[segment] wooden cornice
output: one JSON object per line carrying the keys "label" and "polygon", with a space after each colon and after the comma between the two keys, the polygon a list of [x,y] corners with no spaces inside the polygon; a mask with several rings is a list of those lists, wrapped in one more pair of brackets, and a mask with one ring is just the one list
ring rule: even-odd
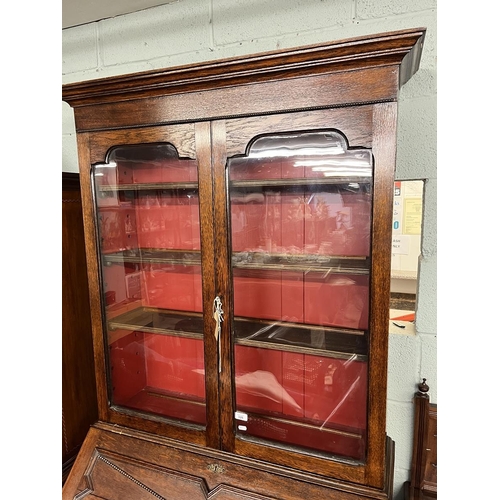
{"label": "wooden cornice", "polygon": [[399,86],[403,85],[418,69],[426,28],[417,28],[342,40],[334,43],[311,45],[298,48],[267,52],[251,56],[226,59],[165,69],[148,71],[63,85],[62,99],[73,107],[130,100],[145,97],[152,97],[268,81],[286,78],[294,78],[314,74],[342,72],[356,69],[392,65],[399,65]]}

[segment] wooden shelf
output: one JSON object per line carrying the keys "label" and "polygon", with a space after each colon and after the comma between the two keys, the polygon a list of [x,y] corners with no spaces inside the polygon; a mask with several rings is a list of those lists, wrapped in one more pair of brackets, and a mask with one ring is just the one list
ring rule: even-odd
{"label": "wooden shelf", "polygon": [[178,394],[152,387],[145,387],[131,398],[127,400],[117,403],[117,407],[123,407],[154,414],[181,421],[188,422],[192,425],[197,424],[203,425],[206,420],[206,406],[204,401],[197,397],[187,394]]}
{"label": "wooden shelf", "polygon": [[336,256],[313,254],[283,254],[260,252],[235,252],[232,256],[232,264],[234,268],[270,270],[276,270],[306,272],[321,272],[349,274],[368,275],[370,268],[370,258],[365,256],[356,257],[346,256]]}
{"label": "wooden shelf", "polygon": [[[257,320],[247,318],[235,317],[233,327],[235,344],[264,349],[269,349],[341,359],[347,359],[354,358],[359,361],[367,361],[367,334],[361,330],[335,328],[326,326],[285,322]],[[321,342],[321,346],[314,346],[320,336],[324,337]]]}
{"label": "wooden shelf", "polygon": [[372,181],[372,176],[333,176],[335,177],[315,178],[298,178],[276,179],[266,179],[238,180],[230,181],[230,188],[276,187],[277,188],[298,187],[306,189],[320,186],[339,186],[353,184],[358,184],[371,185]]}
{"label": "wooden shelf", "polygon": [[[234,340],[236,344],[258,348],[269,349],[342,359],[354,358],[359,361],[367,361],[367,333],[361,330],[336,328],[326,326],[262,320],[247,318],[235,317],[233,322]],[[114,318],[108,321],[110,343],[123,336],[123,331],[134,331],[138,330],[142,332],[196,339],[203,339],[203,321],[202,314],[195,312],[171,311],[154,308],[139,307]],[[324,336],[320,346],[315,346],[316,339],[322,335]]]}
{"label": "wooden shelf", "polygon": [[110,337],[113,337],[113,330],[122,330],[133,331],[140,330],[141,332],[183,337],[203,340],[203,323],[202,314],[197,312],[169,311],[153,308],[140,307],[116,317],[108,322],[108,327],[110,331]]}
{"label": "wooden shelf", "polygon": [[97,190],[101,192],[118,191],[137,191],[160,190],[175,190],[179,189],[184,190],[198,190],[198,181],[187,181],[185,182],[172,182],[150,183],[125,184],[105,185],[97,186]]}
{"label": "wooden shelf", "polygon": [[347,456],[346,460],[353,464],[359,463],[364,454],[364,446],[365,432],[361,429],[349,428],[320,421],[315,421],[305,418],[295,419],[282,415],[267,415],[262,413],[260,409],[248,409],[247,416],[248,420],[244,423],[245,431],[240,431],[236,434],[239,439],[258,442],[262,438],[280,443],[280,447],[284,447],[293,451],[308,449],[312,455],[330,457],[333,453],[338,461],[343,456]]}
{"label": "wooden shelf", "polygon": [[[235,252],[232,256],[232,266],[236,268],[254,270],[309,272],[319,272],[333,274],[345,274],[368,275],[370,268],[370,258],[365,256],[358,257],[344,256],[335,256],[312,254],[277,254],[253,251],[255,252]],[[199,250],[144,249],[139,249],[117,252],[103,255],[104,264],[131,262],[129,263],[160,263],[186,265],[201,265],[201,255]]]}
{"label": "wooden shelf", "polygon": [[165,263],[185,265],[201,265],[201,255],[199,250],[146,249],[139,248],[134,250],[130,250],[103,255],[103,259],[105,263],[122,263],[126,262],[135,263]]}

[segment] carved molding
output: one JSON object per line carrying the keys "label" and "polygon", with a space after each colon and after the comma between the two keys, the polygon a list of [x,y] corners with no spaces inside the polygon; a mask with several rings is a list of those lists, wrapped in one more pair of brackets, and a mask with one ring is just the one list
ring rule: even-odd
{"label": "carved molding", "polygon": [[[218,484],[210,490],[207,484],[203,478],[158,466],[108,452],[95,449],[83,477],[84,489],[74,496],[74,500],[82,500],[89,495],[95,495],[108,500],[118,500],[118,496],[102,496],[108,491],[113,494],[119,495],[128,482],[133,486],[140,488],[145,494],[144,498],[154,498],[160,500],[172,500],[176,498],[175,491],[180,489],[187,495],[191,489],[190,497],[194,500],[228,500],[270,500],[267,497],[225,484]],[[113,479],[111,471],[106,474],[100,466],[108,468],[117,473],[123,478],[123,483],[117,485]],[[222,481],[224,467],[218,464],[214,464],[213,468],[208,469],[220,476]],[[103,472],[106,477],[106,484],[102,484]],[[148,479],[148,485],[144,478]],[[151,482],[156,482],[155,486]]]}

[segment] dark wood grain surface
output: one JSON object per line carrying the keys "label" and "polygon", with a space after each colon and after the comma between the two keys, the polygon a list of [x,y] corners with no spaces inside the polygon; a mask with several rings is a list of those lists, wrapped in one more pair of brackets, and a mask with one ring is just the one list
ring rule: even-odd
{"label": "dark wood grain surface", "polygon": [[97,409],[96,390],[92,344],[92,337],[88,286],[86,269],[84,235],[79,176],[77,173],[63,173],[62,178],[62,442],[63,482],[90,427],[97,419]]}
{"label": "dark wood grain surface", "polygon": [[415,393],[413,401],[414,405],[414,426],[411,471],[410,481],[406,482],[404,486],[405,496],[405,500],[427,500],[437,498],[437,404],[430,403],[430,399],[428,394],[429,388],[425,383],[426,379],[423,379],[423,383],[419,384],[420,389]]}

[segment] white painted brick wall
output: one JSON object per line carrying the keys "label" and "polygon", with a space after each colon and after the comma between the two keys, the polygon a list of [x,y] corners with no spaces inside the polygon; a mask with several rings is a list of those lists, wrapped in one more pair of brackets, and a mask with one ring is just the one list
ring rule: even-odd
{"label": "white painted brick wall", "polygon": [[243,0],[219,0],[214,2],[213,17],[215,44],[222,46],[266,38],[272,40],[282,36],[295,36],[300,33],[315,32],[324,29],[339,28],[351,22],[353,5],[351,0],[339,0],[327,2],[319,0],[274,0],[270,2],[259,2]]}
{"label": "white painted brick wall", "polygon": [[88,70],[96,73],[98,66],[98,52],[97,23],[78,26],[71,29],[63,30],[63,39],[62,62],[63,74],[82,73],[80,72]]}
{"label": "white painted brick wall", "polygon": [[[64,83],[249,54],[407,28],[426,27],[427,31],[420,69],[401,90],[398,120],[398,149],[396,177],[400,179],[426,179],[425,188],[422,246],[418,292],[416,335],[390,334],[389,350],[387,433],[396,441],[395,500],[402,500],[402,484],[409,478],[413,427],[413,411],[412,396],[421,377],[425,377],[431,388],[432,401],[437,403],[437,322],[436,289],[437,236],[436,209],[437,204],[436,129],[436,0],[275,0],[267,2],[260,0],[180,0],[163,6],[62,31],[62,79]],[[73,113],[70,107],[63,102],[63,171],[78,171]]]}
{"label": "white painted brick wall", "polygon": [[437,254],[437,242],[436,238],[437,228],[437,205],[435,202],[437,199],[437,179],[434,177],[430,177],[425,181],[424,190],[423,221],[423,227],[421,245],[421,249],[422,255],[426,258]]}
{"label": "white painted brick wall", "polygon": [[99,23],[99,30],[100,50],[103,66],[115,66],[137,61],[152,60],[168,55],[187,54],[200,50],[210,45],[211,37],[210,14],[209,2],[202,2],[194,0],[185,0],[165,5],[153,9],[147,9],[130,16],[122,16],[127,22],[120,22],[117,18],[105,20]]}

